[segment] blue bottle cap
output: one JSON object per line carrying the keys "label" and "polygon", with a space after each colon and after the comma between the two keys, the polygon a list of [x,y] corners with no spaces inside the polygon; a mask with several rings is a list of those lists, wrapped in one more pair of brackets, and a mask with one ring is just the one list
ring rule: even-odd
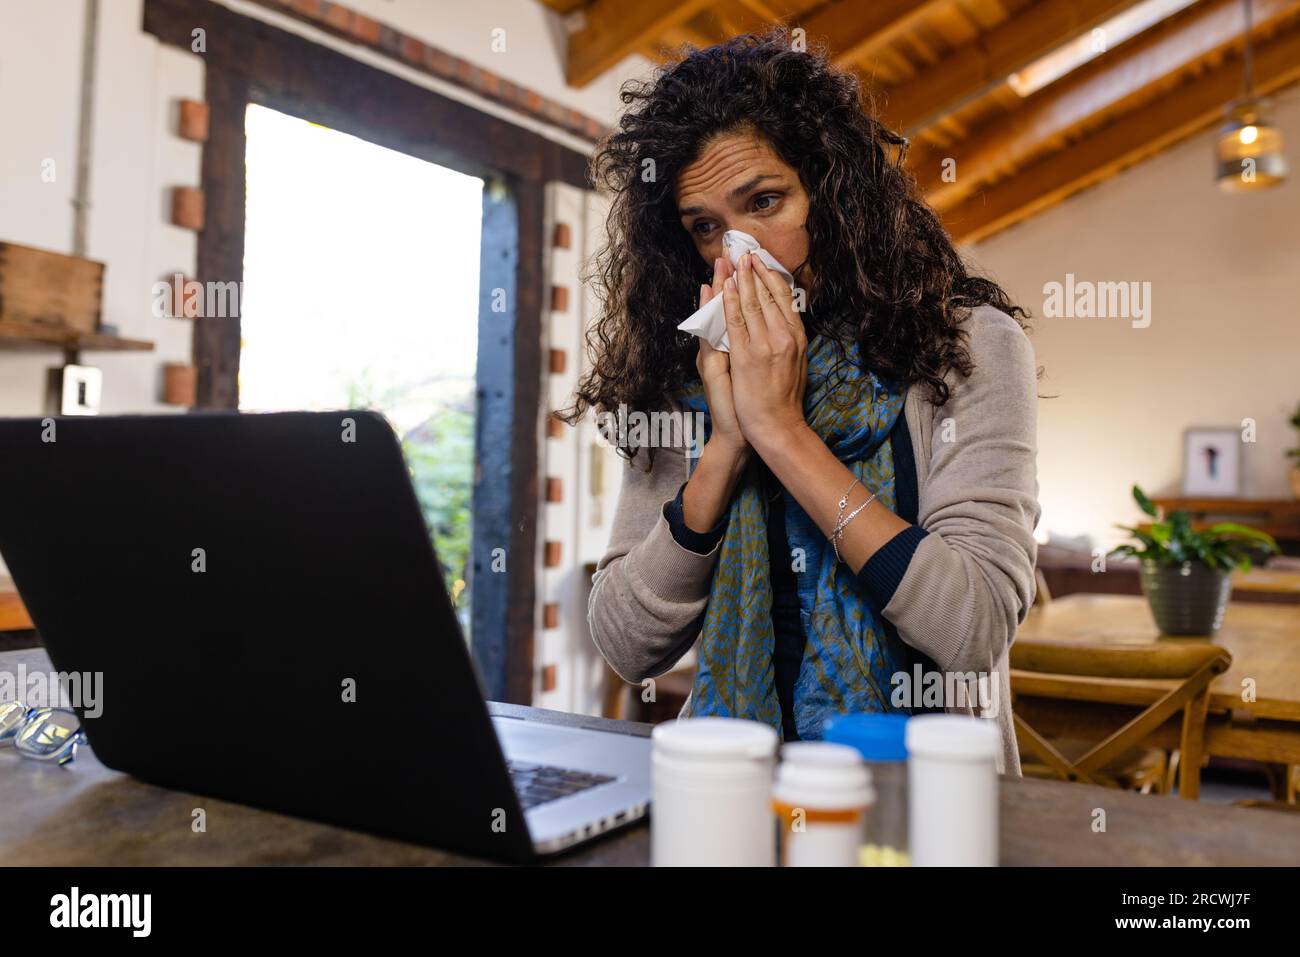
{"label": "blue bottle cap", "polygon": [[867,761],[903,761],[907,759],[907,751],[905,743],[905,729],[908,719],[907,715],[892,713],[854,713],[827,718],[823,740],[855,747]]}

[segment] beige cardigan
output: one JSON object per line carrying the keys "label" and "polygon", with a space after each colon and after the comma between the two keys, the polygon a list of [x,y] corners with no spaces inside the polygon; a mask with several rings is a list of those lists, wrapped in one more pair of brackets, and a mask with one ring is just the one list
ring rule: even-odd
{"label": "beige cardigan", "polygon": [[[909,389],[904,408],[918,473],[918,524],[927,530],[883,615],[895,625],[902,639],[929,657],[943,672],[987,675],[991,708],[974,708],[945,701],[946,711],[984,716],[999,723],[1003,746],[998,771],[1019,775],[1020,766],[1010,704],[1007,651],[1034,598],[1036,545],[1033,533],[1040,514],[1036,468],[1037,385],[1033,350],[1024,332],[1012,318],[992,307],[980,307],[966,321],[969,351],[975,367],[969,378],[949,372],[950,399],[936,408],[916,385]],[[673,539],[662,510],[688,476],[685,448],[660,447],[648,473],[643,450],[626,466],[608,550],[598,563],[589,602],[589,624],[594,641],[610,666],[625,680],[636,683],[668,672],[691,648],[699,634],[720,545],[704,556],[683,548]]]}

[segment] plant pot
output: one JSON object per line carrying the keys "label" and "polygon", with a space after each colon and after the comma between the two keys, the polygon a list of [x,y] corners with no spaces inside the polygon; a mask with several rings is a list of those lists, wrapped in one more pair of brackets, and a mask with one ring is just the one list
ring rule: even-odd
{"label": "plant pot", "polygon": [[1213,636],[1220,627],[1231,591],[1231,572],[1221,569],[1212,569],[1200,562],[1185,562],[1180,565],[1166,565],[1147,560],[1141,563],[1140,576],[1142,590],[1148,601],[1156,623],[1163,635]]}
{"label": "plant pot", "polygon": [[1293,493],[1300,500],[1300,466],[1293,466],[1289,474],[1290,483]]}

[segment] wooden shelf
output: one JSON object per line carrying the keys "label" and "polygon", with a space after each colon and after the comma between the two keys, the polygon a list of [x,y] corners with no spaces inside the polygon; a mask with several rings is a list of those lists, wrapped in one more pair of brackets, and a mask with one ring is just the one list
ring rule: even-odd
{"label": "wooden shelf", "polygon": [[60,349],[66,351],[153,351],[154,342],[97,333],[91,333],[50,325],[12,320],[0,320],[0,349],[13,350],[37,350]]}
{"label": "wooden shelf", "polygon": [[1231,497],[1217,498],[1153,497],[1152,501],[1162,508],[1169,510],[1184,510],[1194,513],[1260,514],[1278,513],[1300,515],[1300,499],[1247,499]]}
{"label": "wooden shelf", "polygon": [[1300,542],[1300,500],[1224,498],[1159,497],[1151,500],[1161,509],[1164,516],[1175,510],[1188,511],[1194,529],[1201,530],[1219,521],[1235,521],[1264,531],[1280,542]]}

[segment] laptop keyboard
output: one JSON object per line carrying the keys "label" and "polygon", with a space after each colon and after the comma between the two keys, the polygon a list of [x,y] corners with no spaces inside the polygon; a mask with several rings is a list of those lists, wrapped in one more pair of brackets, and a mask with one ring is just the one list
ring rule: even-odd
{"label": "laptop keyboard", "polygon": [[507,765],[522,806],[525,810],[547,802],[571,795],[608,782],[615,781],[614,777],[571,769],[519,761],[508,761]]}

